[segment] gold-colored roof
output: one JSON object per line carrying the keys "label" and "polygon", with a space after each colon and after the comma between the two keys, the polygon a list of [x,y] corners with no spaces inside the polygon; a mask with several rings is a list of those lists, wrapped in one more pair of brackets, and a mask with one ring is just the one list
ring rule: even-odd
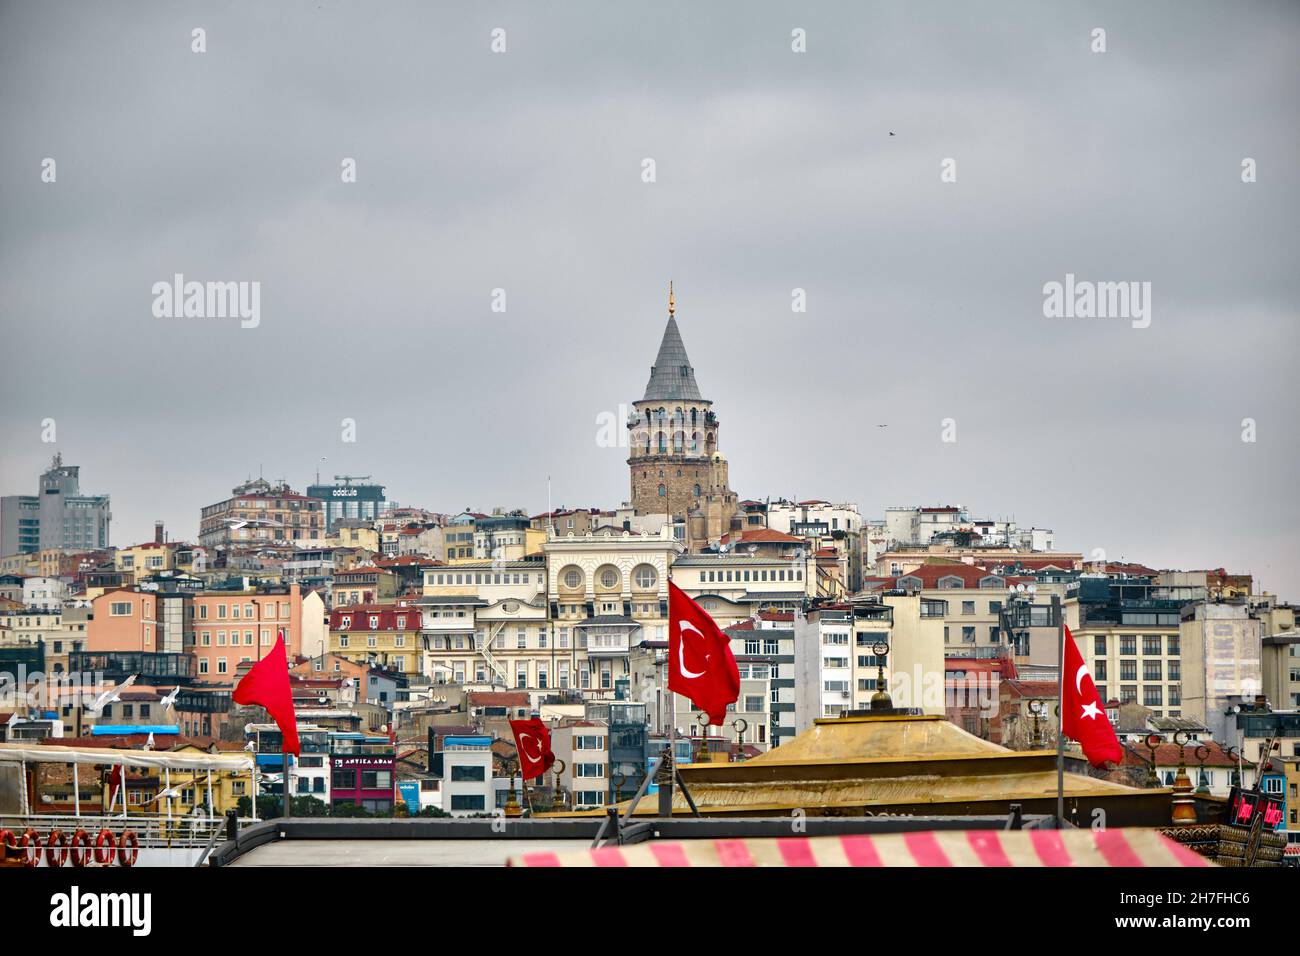
{"label": "gold-colored roof", "polygon": [[[823,719],[786,744],[744,762],[690,764],[677,768],[701,813],[755,815],[789,812],[798,808],[808,813],[1004,814],[1016,802],[1027,811],[1055,802],[1057,780],[1054,751],[1012,751],[968,733],[941,717],[891,713]],[[1158,823],[1168,821],[1170,789],[1139,789],[1074,772],[1064,773],[1064,798],[1082,813],[1099,806],[1127,806]],[[647,796],[637,806],[636,815],[657,815],[657,797]],[[674,813],[690,813],[684,794],[674,792]]]}
{"label": "gold-colored roof", "polygon": [[750,763],[783,764],[808,760],[859,760],[889,757],[928,757],[999,753],[1008,753],[1006,749],[968,733],[940,716],[890,715],[886,716],[854,716],[816,720],[814,726],[787,743],[751,759]]}

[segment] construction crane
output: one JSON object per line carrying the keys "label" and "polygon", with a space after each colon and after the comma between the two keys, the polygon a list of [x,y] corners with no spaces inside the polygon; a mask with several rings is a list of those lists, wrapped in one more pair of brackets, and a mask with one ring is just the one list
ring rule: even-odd
{"label": "construction crane", "polygon": [[352,481],[363,481],[370,480],[372,476],[335,475],[334,480],[343,482],[345,486],[350,486]]}

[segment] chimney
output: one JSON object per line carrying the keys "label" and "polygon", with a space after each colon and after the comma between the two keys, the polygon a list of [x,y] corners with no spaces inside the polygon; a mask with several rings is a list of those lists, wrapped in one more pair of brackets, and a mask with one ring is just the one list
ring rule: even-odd
{"label": "chimney", "polygon": [[164,527],[164,522],[158,519],[155,523],[155,535],[154,542],[157,544],[162,544],[165,542]]}

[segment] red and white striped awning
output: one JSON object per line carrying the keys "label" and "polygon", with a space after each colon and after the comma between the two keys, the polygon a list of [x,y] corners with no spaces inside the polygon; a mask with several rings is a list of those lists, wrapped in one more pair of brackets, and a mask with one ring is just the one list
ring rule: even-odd
{"label": "red and white striped awning", "polygon": [[717,867],[777,866],[782,867],[964,867],[1164,867],[1213,865],[1207,859],[1150,829],[1004,831],[990,830],[920,832],[876,835],[700,840],[677,842],[655,842],[566,853],[544,852],[524,854],[510,859],[507,865],[534,867]]}

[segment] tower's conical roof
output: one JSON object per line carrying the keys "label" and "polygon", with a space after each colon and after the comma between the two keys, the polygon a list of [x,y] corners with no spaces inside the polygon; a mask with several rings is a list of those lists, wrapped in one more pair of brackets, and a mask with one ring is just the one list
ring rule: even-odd
{"label": "tower's conical roof", "polygon": [[702,397],[695,379],[694,372],[684,346],[675,316],[670,314],[642,401],[680,400],[703,401]]}

